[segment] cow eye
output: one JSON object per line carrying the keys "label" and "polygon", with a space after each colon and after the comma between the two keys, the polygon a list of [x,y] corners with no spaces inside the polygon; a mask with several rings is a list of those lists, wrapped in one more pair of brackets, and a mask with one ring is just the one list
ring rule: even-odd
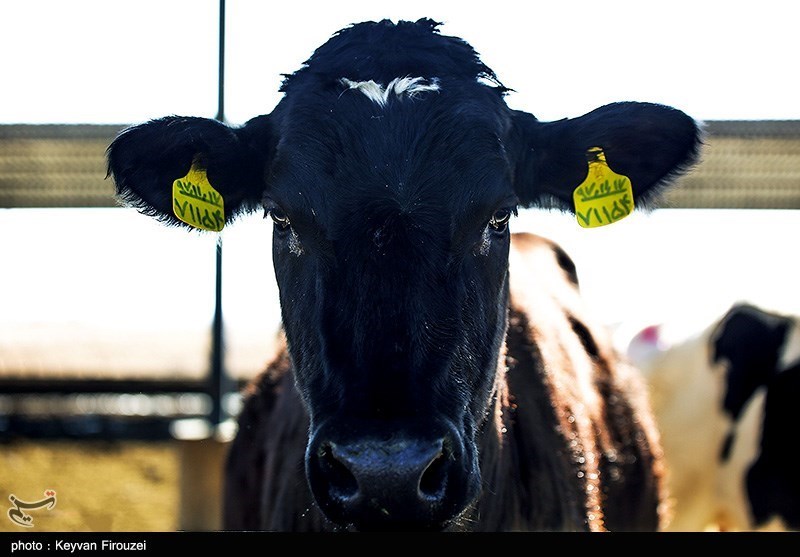
{"label": "cow eye", "polygon": [[271,218],[275,224],[277,226],[282,229],[285,229],[290,226],[290,221],[287,215],[280,208],[276,207],[272,207],[265,211]]}
{"label": "cow eye", "polygon": [[512,215],[512,210],[508,209],[500,209],[493,214],[489,222],[489,226],[499,232],[503,232],[507,229],[508,223]]}

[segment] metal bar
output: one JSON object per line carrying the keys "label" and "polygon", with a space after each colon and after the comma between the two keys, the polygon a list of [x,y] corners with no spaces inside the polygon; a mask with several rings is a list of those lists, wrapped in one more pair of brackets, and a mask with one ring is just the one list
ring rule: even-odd
{"label": "metal bar", "polygon": [[712,136],[727,136],[736,138],[767,137],[792,139],[800,137],[800,120],[714,120],[705,122],[705,128],[707,133]]}
{"label": "metal bar", "polygon": [[5,395],[33,393],[71,394],[86,393],[138,393],[145,394],[194,392],[211,394],[206,380],[199,379],[195,381],[189,380],[182,381],[153,379],[149,380],[107,379],[33,379],[17,378],[0,380],[0,396]]}
{"label": "metal bar", "polygon": [[104,440],[153,440],[164,441],[173,440],[171,429],[174,418],[140,418],[97,416],[84,417],[34,418],[23,416],[0,417],[0,441],[8,441],[21,438],[34,439],[66,439],[85,440],[89,439]]}
{"label": "metal bar", "polygon": [[[215,310],[213,320],[212,333],[211,369],[209,390],[212,397],[212,409],[210,417],[212,425],[216,426],[227,420],[228,416],[223,404],[223,398],[230,389],[230,381],[227,375],[224,364],[224,338],[222,296],[222,237],[220,233],[216,245],[216,274],[215,297]],[[224,70],[225,48],[225,0],[220,0],[219,7],[219,47],[218,76],[218,107],[216,118],[223,123],[225,119],[224,110]]]}
{"label": "metal bar", "polygon": [[215,299],[215,310],[212,328],[211,375],[209,389],[213,404],[210,419],[213,425],[218,425],[227,419],[226,413],[222,403],[224,395],[227,391],[227,376],[224,366],[224,336],[222,312],[222,240],[220,236],[216,246],[216,276]]}
{"label": "metal bar", "polygon": [[224,106],[224,92],[225,50],[225,0],[220,0],[219,7],[219,39],[218,62],[218,108],[216,116],[216,120],[225,121]]}

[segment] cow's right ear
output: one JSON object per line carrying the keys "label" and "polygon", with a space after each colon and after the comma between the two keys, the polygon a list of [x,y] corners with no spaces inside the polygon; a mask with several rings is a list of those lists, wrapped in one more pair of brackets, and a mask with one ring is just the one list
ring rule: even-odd
{"label": "cow's right ear", "polygon": [[[140,212],[170,224],[215,230],[238,215],[258,208],[265,188],[264,175],[277,143],[268,115],[255,117],[240,128],[233,128],[219,121],[205,118],[173,116],[161,118],[128,128],[120,133],[107,149],[108,174],[115,181],[117,197],[123,204],[137,208]],[[174,182],[187,176],[191,170],[203,172],[210,188],[201,183],[199,189],[187,189],[187,195],[199,197],[220,196],[224,210],[219,212],[210,226],[193,224],[190,211],[205,211],[199,201],[196,206],[178,201],[174,194]]]}

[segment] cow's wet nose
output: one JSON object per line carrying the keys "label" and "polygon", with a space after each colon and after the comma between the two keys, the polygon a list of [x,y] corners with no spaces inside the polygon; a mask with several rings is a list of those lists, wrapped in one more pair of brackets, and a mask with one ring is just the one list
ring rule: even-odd
{"label": "cow's wet nose", "polygon": [[451,470],[456,460],[449,443],[443,438],[434,440],[402,439],[395,438],[390,440],[362,440],[345,443],[328,440],[319,442],[308,465],[316,470],[309,470],[314,493],[323,509],[338,522],[354,524],[359,530],[378,529],[437,528],[448,513],[447,488]]}

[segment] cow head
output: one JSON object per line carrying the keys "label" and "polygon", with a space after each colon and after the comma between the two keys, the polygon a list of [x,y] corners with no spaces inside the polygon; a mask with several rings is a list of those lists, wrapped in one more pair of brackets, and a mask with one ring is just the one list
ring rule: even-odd
{"label": "cow head", "polygon": [[311,419],[306,459],[307,480],[320,507],[333,521],[362,529],[402,527],[441,528],[476,500],[481,485],[476,439],[492,399],[505,334],[508,297],[509,221],[519,207],[544,206],[571,208],[572,191],[587,175],[587,150],[600,145],[614,170],[630,178],[638,205],[693,161],[698,148],[697,123],[680,111],[660,105],[628,102],[604,106],[578,118],[542,123],[529,113],[511,110],[503,101],[506,90],[465,41],[439,34],[436,23],[422,19],[416,23],[380,21],[354,25],[336,34],[283,83],[284,97],[270,114],[256,117],[239,128],[195,117],[165,117],[128,129],[109,146],[109,168],[122,198],[147,214],[181,226],[180,205],[173,197],[173,183],[195,165],[224,200],[224,221],[259,208],[273,225],[272,253],[285,331],[298,387]]}

